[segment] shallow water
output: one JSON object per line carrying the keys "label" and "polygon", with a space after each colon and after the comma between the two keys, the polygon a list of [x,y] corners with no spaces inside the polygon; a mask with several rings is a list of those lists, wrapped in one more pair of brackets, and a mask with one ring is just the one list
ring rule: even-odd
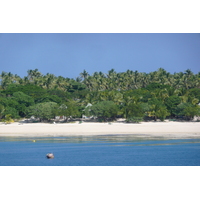
{"label": "shallow water", "polygon": [[[120,135],[113,136],[106,135],[108,136],[90,136],[86,137],[82,136],[70,137],[23,138],[19,137],[0,137],[0,166],[200,166],[200,139],[179,139],[149,138],[143,138],[127,135],[120,136]],[[55,159],[47,159],[46,154],[51,152],[55,155]]]}

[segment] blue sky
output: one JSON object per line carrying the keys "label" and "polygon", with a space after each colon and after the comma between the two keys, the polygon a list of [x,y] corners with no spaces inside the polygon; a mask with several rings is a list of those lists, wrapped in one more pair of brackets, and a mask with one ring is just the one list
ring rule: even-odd
{"label": "blue sky", "polygon": [[118,72],[123,72],[129,69],[130,70],[148,73],[152,71],[156,71],[158,68],[162,68],[171,73],[183,71],[190,69],[195,73],[200,72],[200,34],[192,33],[171,33],[173,34],[165,33],[142,33],[97,33],[44,33],[29,33],[25,34],[19,33],[2,33],[0,36],[0,71],[10,72],[14,74],[17,74],[22,77],[26,76],[29,69],[38,69],[42,74],[51,73],[60,76],[71,78],[76,78],[85,69],[90,75],[96,71],[106,73],[113,68]]}

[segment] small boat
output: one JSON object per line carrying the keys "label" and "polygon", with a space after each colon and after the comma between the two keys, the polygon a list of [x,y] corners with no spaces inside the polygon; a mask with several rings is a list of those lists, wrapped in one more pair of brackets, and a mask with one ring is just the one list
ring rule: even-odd
{"label": "small boat", "polygon": [[45,156],[49,159],[53,159],[54,157],[53,153],[49,153]]}

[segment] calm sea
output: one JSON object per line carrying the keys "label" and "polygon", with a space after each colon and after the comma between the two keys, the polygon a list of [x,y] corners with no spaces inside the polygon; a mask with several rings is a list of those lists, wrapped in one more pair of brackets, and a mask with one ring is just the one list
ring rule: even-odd
{"label": "calm sea", "polygon": [[[68,137],[37,138],[3,137],[0,138],[0,166],[200,166],[200,139],[168,139],[158,138],[150,139],[148,138],[144,139],[137,137],[128,135],[122,136],[120,135],[112,136],[106,135],[108,136]],[[46,159],[46,153],[53,153],[55,157],[54,159]]]}

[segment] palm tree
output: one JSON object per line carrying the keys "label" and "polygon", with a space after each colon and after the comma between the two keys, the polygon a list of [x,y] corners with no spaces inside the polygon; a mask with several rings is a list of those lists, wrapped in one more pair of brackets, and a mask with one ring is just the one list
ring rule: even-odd
{"label": "palm tree", "polygon": [[115,77],[116,75],[116,73],[114,69],[112,69],[108,71],[107,77],[111,79]]}
{"label": "palm tree", "polygon": [[28,78],[30,82],[32,82],[36,79],[42,76],[41,72],[38,71],[38,69],[34,69],[36,70],[29,70],[27,71],[28,75]]}
{"label": "palm tree", "polygon": [[84,79],[84,80],[88,78],[89,77],[89,73],[84,69],[84,70],[81,74],[80,72],[80,77]]}
{"label": "palm tree", "polygon": [[12,73],[11,72],[7,73],[3,71],[0,76],[1,78],[1,85],[2,89],[6,89],[7,86],[13,83],[14,79],[12,78],[14,77]]}
{"label": "palm tree", "polygon": [[141,88],[145,88],[149,83],[149,78],[148,74],[144,73],[141,74],[141,80],[140,78],[141,84]]}
{"label": "palm tree", "polygon": [[16,74],[15,74],[13,78],[13,82],[16,84],[20,84],[21,80],[22,81],[21,77]]}
{"label": "palm tree", "polygon": [[139,84],[140,80],[139,81],[140,75],[140,73],[138,73],[137,69],[134,73],[134,88],[137,89],[139,88]]}
{"label": "palm tree", "polygon": [[55,75],[47,73],[43,78],[44,78],[44,83],[43,81],[44,87],[46,87],[48,89],[53,88],[54,85]]}

